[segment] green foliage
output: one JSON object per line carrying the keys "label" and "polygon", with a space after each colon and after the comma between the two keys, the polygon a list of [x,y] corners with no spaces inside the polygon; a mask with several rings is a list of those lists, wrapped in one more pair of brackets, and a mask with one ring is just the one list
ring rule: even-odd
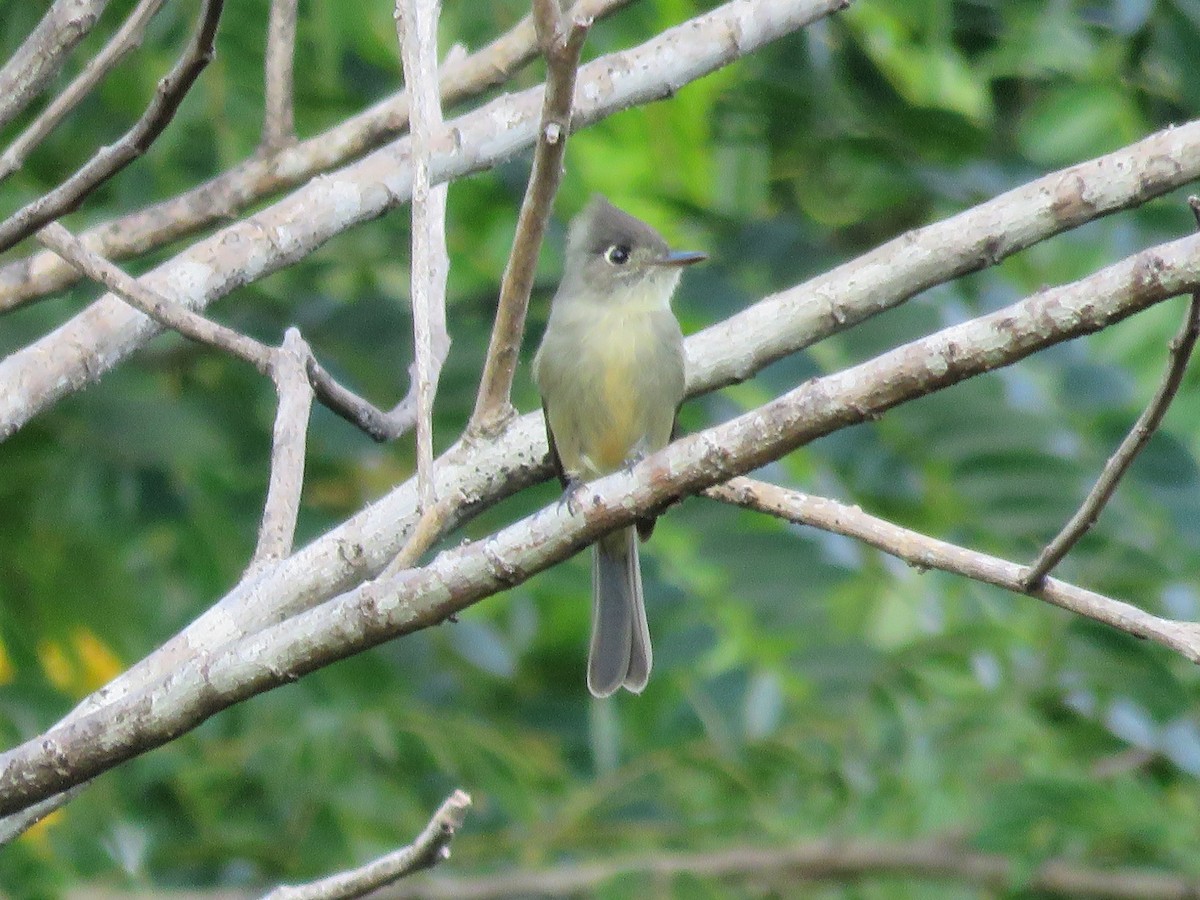
{"label": "green foliage", "polygon": [[[1050,855],[1094,865],[1157,867],[1200,878],[1194,843],[1200,763],[1200,685],[1193,667],[1166,652],[1024,598],[936,573],[917,572],[850,541],[692,499],[666,515],[643,557],[657,668],[647,693],[596,703],[583,688],[589,566],[583,555],[465,613],[459,621],[395,642],[221,714],[193,733],[110,774],[0,857],[0,882],[14,895],[49,895],[82,882],[120,886],[259,887],[349,868],[408,840],[453,786],[477,799],[450,864],[462,872],[536,867],[626,853],[769,845],[809,838],[961,839],[969,847],[1008,854],[1025,874]],[[1194,3],[860,0],[850,9],[649,107],[622,113],[571,137],[564,185],[535,291],[528,346],[534,346],[560,262],[564,221],[596,190],[661,227],[675,244],[710,251],[710,265],[688,273],[676,304],[686,331],[693,331],[901,232],[1190,116],[1200,107],[1200,22]],[[49,725],[79,697],[183,627],[233,584],[251,551],[266,479],[273,401],[271,385],[242,365],[163,337],[96,386],[62,403],[0,447],[0,731],[9,745]],[[1029,560],[1069,515],[1154,388],[1182,307],[1177,303],[815,442],[761,473],[769,480],[844,499],[924,532],[1016,560]],[[345,233],[305,261],[238,292],[213,312],[225,323],[274,342],[295,322],[336,374],[384,405],[404,391],[411,333],[407,315],[407,211]],[[1093,269],[1192,226],[1178,196],[1082,228],[923,297],[771,367],[752,382],[686,406],[687,431],[726,419],[790,386]],[[1200,617],[1200,416],[1193,373],[1167,420],[1089,537],[1061,565],[1061,576],[1174,617]],[[177,192],[246,157],[258,141],[265,0],[228,4],[215,61],[157,144],[70,219],[78,226]],[[528,162],[524,157],[450,188],[451,352],[438,400],[438,446],[456,437],[469,413]],[[302,2],[297,120],[302,135],[327,127],[398,87],[390,3]],[[140,50],[0,190],[0,207],[11,210],[129,126],[187,34],[195,3],[167,4]],[[412,472],[410,443],[380,448],[321,410],[314,414],[300,540],[319,534]],[[706,4],[642,2],[594,29],[589,55],[635,44]],[[525,13],[525,3],[446,4],[442,38],[475,47]],[[3,320],[0,352],[9,352],[63,320],[97,293],[83,285]],[[736,887],[643,879],[605,885],[603,896],[741,897]],[[894,878],[820,896],[968,897],[973,891]],[[550,484],[519,495],[466,528],[473,537],[554,500]],[[7,55],[36,19],[34,4],[0,5],[0,51]],[[524,368],[515,394],[523,411],[538,402]]]}

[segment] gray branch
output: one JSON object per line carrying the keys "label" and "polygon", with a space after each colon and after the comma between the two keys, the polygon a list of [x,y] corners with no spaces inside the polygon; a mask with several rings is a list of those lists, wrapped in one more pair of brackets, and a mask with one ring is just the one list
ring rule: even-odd
{"label": "gray branch", "polygon": [[294,59],[297,24],[297,12],[298,0],[272,0],[269,15],[265,62],[265,97],[263,126],[259,154],[270,154],[295,143],[294,118]]}
{"label": "gray branch", "polygon": [[91,31],[109,0],[55,0],[47,13],[0,71],[0,128],[13,120],[41,92],[62,66],[71,50]]}
{"label": "gray branch", "polygon": [[45,195],[23,207],[0,223],[0,252],[5,251],[46,224],[77,208],[94,189],[145,152],[171,120],[187,92],[213,56],[216,32],[224,0],[204,0],[200,20],[185,52],[172,69],[158,84],[154,97],[138,122],[115,143],[103,148],[68,179]]}
{"label": "gray branch", "polygon": [[[411,199],[411,142],[404,138],[339,171],[319,177],[251,217],[220,230],[141,277],[147,285],[192,309],[201,309],[248,282],[257,280],[306,256],[334,236]],[[595,60],[580,70],[575,122],[586,124],[633,105],[669,95],[685,84],[841,7],[842,0],[736,0],[663,33],[638,47]],[[103,375],[158,332],[154,322],[106,296],[40,340],[0,361],[0,441],[8,437],[37,413]],[[536,135],[542,90],[535,88],[497,99],[448,123],[431,164],[431,181],[441,183],[494,165],[532,143]]]}
{"label": "gray branch", "polygon": [[[632,468],[590,483],[588,501],[573,511],[558,502],[485,538],[443,551],[424,568],[407,570],[385,580],[368,581],[324,603],[207,652],[180,659],[163,677],[142,687],[102,698],[101,704],[0,756],[0,814],[11,814],[178,736],[223,708],[381,642],[428,627],[564,559],[597,538],[671,502],[757,468],[824,434],[879,416],[899,404],[1013,362],[1066,339],[1099,330],[1170,296],[1200,290],[1200,236],[1192,236],[1139,253],[1077,282],[1041,292],[1003,310],[946,329],[841,372],[813,380],[736,419],[678,441]],[[1165,620],[1120,601],[1092,593],[1090,604],[1074,611],[1175,650],[1200,662],[1200,625]]]}
{"label": "gray branch", "polygon": [[[206,182],[179,195],[122,216],[81,233],[86,246],[109,259],[118,260],[145,253],[232,218],[252,204],[302,184],[321,173],[345,164],[401,134],[408,126],[409,98],[402,90],[319,135],[274,152],[256,154]],[[453,105],[507,81],[536,55],[537,47],[532,18],[528,17],[473,55],[459,59],[447,59],[441,75],[442,105]],[[33,254],[0,267],[0,313],[67,287],[77,279],[77,273],[51,254]],[[632,0],[581,0],[577,7],[600,19],[628,4]]]}
{"label": "gray branch", "polygon": [[0,158],[0,182],[22,166],[27,156],[96,85],[100,80],[130,52],[139,46],[149,22],[166,0],[141,0],[114,36],[71,83],[68,87],[55,97],[30,125],[11,143]]}
{"label": "gray branch", "polygon": [[457,831],[461,828],[471,804],[471,797],[462,790],[455,790],[440,807],[413,843],[390,853],[362,867],[303,885],[282,886],[268,893],[262,900],[343,900],[360,897],[414,873],[434,866],[450,857],[450,844]]}

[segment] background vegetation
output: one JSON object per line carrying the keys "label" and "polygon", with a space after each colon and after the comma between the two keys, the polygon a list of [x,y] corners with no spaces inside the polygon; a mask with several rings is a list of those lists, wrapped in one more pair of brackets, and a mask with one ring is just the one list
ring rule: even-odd
{"label": "background vegetation", "polygon": [[[643,559],[657,670],[645,696],[592,702],[583,687],[590,566],[583,555],[467,612],[459,622],[402,639],[224,712],[189,736],[118,769],[0,855],[0,883],[15,895],[54,894],[76,886],[260,887],[344,869],[409,840],[452,787],[463,786],[477,801],[448,866],[455,872],[526,870],[629,852],[696,851],[815,838],[944,839],[1013,858],[1020,874],[1055,856],[1094,866],[1144,866],[1200,878],[1200,676],[1184,659],[1033,601],[942,574],[918,572],[855,543],[693,498],[663,519]],[[688,333],[904,231],[1196,115],[1200,100],[1200,4],[1195,0],[860,0],[848,10],[648,107],[617,115],[574,136],[532,310],[525,357],[535,348],[561,261],[564,222],[595,190],[661,228],[675,245],[709,251],[712,263],[688,272],[675,305]],[[51,724],[79,699],[193,619],[236,580],[252,549],[266,480],[274,397],[270,384],[245,366],[166,336],[92,388],[60,403],[0,447],[0,730],[7,746]],[[771,480],[850,501],[908,526],[1008,558],[1028,561],[1069,515],[1154,388],[1183,306],[1176,300],[1099,335],[1046,352],[814,443],[770,468]],[[295,322],[333,370],[384,406],[405,391],[410,350],[407,208],[340,236],[301,263],[242,290],[213,310],[216,318],[272,343]],[[686,405],[682,425],[695,431],[802,381],[1095,268],[1193,227],[1178,195],[1055,238],[774,365],[750,382]],[[1059,569],[1063,577],[1174,617],[1200,619],[1200,411],[1195,374],[1096,528]],[[80,226],[190,187],[251,153],[259,137],[266,0],[228,3],[213,62],[151,153],[105,186],[71,222]],[[452,186],[449,197],[451,351],[436,407],[443,448],[469,414],[529,161],[525,156]],[[394,90],[399,80],[392,4],[302,0],[297,67],[298,132],[309,135]],[[167,4],[143,45],[0,191],[0,209],[15,209],[136,119],[191,26],[195,3]],[[411,439],[381,448],[319,407],[314,414],[299,542],[319,534],[412,472]],[[585,57],[634,44],[714,3],[639,2],[593,29]],[[476,47],[526,13],[526,3],[446,4],[442,38]],[[0,321],[0,354],[25,344],[99,293],[87,283]],[[814,888],[814,896],[971,897],[978,889],[896,878]],[[614,881],[603,896],[741,896],[740,890],[680,879]],[[45,4],[0,3],[0,56],[7,57],[40,16]],[[523,493],[467,527],[473,536],[553,500],[550,484]],[[517,378],[518,407],[537,407],[526,364]],[[133,3],[112,0],[112,22]],[[537,62],[516,83],[541,79]]]}

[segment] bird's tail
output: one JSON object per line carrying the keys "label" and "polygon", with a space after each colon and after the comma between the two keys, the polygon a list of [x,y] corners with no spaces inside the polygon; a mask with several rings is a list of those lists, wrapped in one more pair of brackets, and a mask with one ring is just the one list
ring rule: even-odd
{"label": "bird's tail", "polygon": [[592,630],[588,664],[588,689],[596,697],[607,697],[623,686],[635,693],[641,693],[648,680],[652,663],[651,645],[644,607],[636,528],[630,527],[606,536],[596,543],[593,553],[593,607]]}

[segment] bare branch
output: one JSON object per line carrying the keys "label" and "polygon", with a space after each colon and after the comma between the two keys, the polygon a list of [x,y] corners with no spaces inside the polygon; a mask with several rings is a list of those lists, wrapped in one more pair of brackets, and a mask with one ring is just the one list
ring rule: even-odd
{"label": "bare branch", "polygon": [[1193,294],[1180,330],[1170,343],[1168,367],[1154,396],[1129,433],[1105,465],[1098,479],[1079,509],[1058,534],[1042,551],[1023,577],[1022,585],[1027,592],[1042,584],[1046,576],[1097,521],[1105,505],[1115,491],[1121,478],[1157,429],[1180,386],[1200,332],[1200,294]]}
{"label": "bare branch", "polygon": [[49,222],[77,208],[91,191],[145,152],[170,121],[187,92],[213,56],[213,44],[224,0],[204,0],[199,24],[183,55],[169,73],[159,82],[154,96],[140,120],[117,142],[102,149],[63,183],[39,199],[30,203],[0,223],[0,253],[8,249]]}
{"label": "bare branch", "polygon": [[907,562],[918,569],[938,569],[1018,593],[1025,594],[1140,637],[1149,638],[1200,663],[1200,629],[1196,625],[1164,619],[1117,600],[1053,579],[1045,579],[1040,587],[1028,588],[1024,582],[1024,567],[1019,564],[950,544],[865,513],[859,508],[740,476],[703,492],[707,497],[856,539]]}
{"label": "bare branch", "polygon": [[[80,233],[85,245],[109,259],[118,260],[152,250],[231,217],[255,202],[308,181],[319,173],[344,164],[400,134],[408,125],[409,102],[406,92],[400,92],[319,135],[274,153],[254,156],[189,191]],[[463,59],[448,58],[441,76],[441,97],[446,107],[507,81],[536,55],[537,46],[531,17],[527,18],[478,52]],[[35,254],[0,267],[0,313],[73,284],[78,274],[52,254]],[[611,14],[632,0],[584,0],[580,5],[598,18]]]}
{"label": "bare branch", "polygon": [[77,268],[81,273],[107,287],[128,304],[163,326],[199,343],[214,347],[251,364],[263,374],[269,375],[272,367],[272,348],[169,301],[111,263],[89,250],[61,224],[55,222],[47,225],[37,233],[39,241]]}
{"label": "bare branch", "polygon": [[265,895],[264,900],[340,900],[359,897],[392,883],[413,873],[436,865],[450,857],[450,843],[463,822],[472,802],[468,794],[458,788],[443,803],[413,843],[376,860],[366,866],[304,885],[279,887]]}
{"label": "bare branch", "polygon": [[[262,374],[271,375],[274,367],[275,349],[168,300],[88,249],[59,223],[51,223],[38,232],[38,239],[93,280],[103,284],[118,297],[165,328],[175,331],[189,339],[212,347],[251,364]],[[413,393],[390,412],[382,412],[334,380],[304,343],[305,372],[318,400],[335,413],[363,430],[378,442],[394,439],[413,425]]]}
{"label": "bare branch", "polygon": [[[800,340],[855,312],[857,303],[898,302],[895,296],[918,280],[936,277],[924,261],[944,259],[948,267],[966,267],[972,245],[1011,247],[1005,229],[1019,236],[1022,244],[1065,228],[1061,211],[1087,208],[1095,214],[1114,207],[1134,204],[1165,189],[1163,178],[1188,173],[1198,160],[1200,123],[1165,131],[1118,153],[1052,175],[888,245],[890,254],[878,250],[839,268],[839,280],[825,287],[823,279],[778,294],[688,340],[690,392],[695,394],[754,364],[730,337],[774,315],[777,326]],[[403,550],[420,518],[413,482],[406,482],[258,578],[241,582],[226,597],[151,656],[127,670],[100,693],[84,700],[63,724],[153,682],[187,656],[209,652],[235,638],[251,634],[272,622],[297,614],[380,573]],[[461,441],[443,454],[436,469],[440,497],[461,491],[464,503],[454,513],[460,520],[549,475],[545,434],[541,415],[525,415],[492,441]],[[40,370],[31,363],[28,372],[9,384],[8,391],[19,394]],[[32,820],[0,820],[0,834],[15,835]],[[925,252],[943,238],[945,253]],[[1153,256],[1141,262],[1153,272]],[[1059,183],[1067,185],[1067,193],[1055,193]]]}
{"label": "bare branch", "polygon": [[[201,308],[251,280],[258,279],[312,252],[328,239],[409,199],[411,186],[410,141],[402,139],[337,172],[319,178],[245,220],[218,231],[147,274],[141,280],[190,308]],[[679,86],[841,7],[842,0],[737,0],[663,33],[636,48],[596,60],[581,69],[582,98],[573,121],[587,123],[630,105],[674,92]],[[44,407],[99,378],[157,332],[153,324],[113,298],[102,298],[55,331],[0,362],[0,440],[4,440]],[[503,96],[447,124],[430,176],[438,183],[492,166],[535,137],[542,90]],[[1152,192],[1157,179],[1146,173],[1142,190]],[[731,29],[739,36],[736,43],[729,41]],[[1177,177],[1178,167],[1162,178]]]}
{"label": "bare branch", "polygon": [[461,507],[463,499],[460,494],[449,494],[440,498],[432,505],[422,504],[421,515],[413,528],[406,544],[381,574],[379,578],[386,579],[399,575],[403,570],[413,567],[419,559],[445,531],[448,524]]}
{"label": "bare branch", "polygon": [[532,167],[518,219],[512,249],[503,274],[495,320],[474,411],[468,428],[471,433],[495,433],[516,414],[509,400],[539,253],[562,175],[566,142],[570,133],[573,99],[581,51],[592,20],[574,17],[566,28],[557,0],[533,0],[534,17],[540,45],[547,64],[547,78]]}
{"label": "bare branch", "polygon": [[656,853],[596,862],[571,863],[536,872],[494,873],[472,877],[431,876],[405,882],[388,895],[393,900],[497,900],[594,896],[607,885],[626,884],[635,877],[666,879],[677,876],[754,885],[753,896],[778,896],[766,888],[783,889],[785,897],[805,895],[798,883],[877,880],[889,877],[975,885],[988,891],[1006,895],[1015,890],[1040,895],[1085,897],[1091,900],[1180,900],[1200,894],[1200,882],[1155,870],[1090,868],[1072,859],[1047,859],[1031,870],[1001,854],[982,853],[936,840],[908,843],[865,840],[824,840],[803,842],[781,847],[740,847],[696,853]]}
{"label": "bare branch", "polygon": [[[103,705],[74,717],[0,756],[0,814],[10,814],[175,737],[225,707],[386,640],[436,624],[489,595],[523,581],[605,534],[674,501],[759,467],[822,435],[878,416],[901,403],[1018,360],[1064,339],[1098,330],[1172,295],[1200,290],[1200,236],[1192,236],[1139,253],[1073,284],[1040,292],[1006,309],[948,328],[839,373],[812,380],[734,420],[680,440],[633,467],[588,484],[588,501],[573,511],[558,502],[481,540],[444,550],[423,568],[406,570],[393,579],[367,582],[322,604],[205,653],[185,657],[153,683],[97,701]],[[1116,600],[1091,594],[1092,602],[1075,605],[1072,610],[1174,649],[1192,661],[1200,661],[1200,625],[1159,619]],[[327,584],[337,573],[326,568],[318,577]]]}
{"label": "bare branch", "polygon": [[314,393],[307,376],[306,363],[313,355],[296,328],[288,328],[282,346],[273,354],[271,374],[279,399],[273,434],[269,485],[256,547],[248,571],[255,572],[291,553],[299,511],[304,477],[307,430]]}
{"label": "bare branch", "polygon": [[95,86],[101,79],[131,51],[139,46],[149,22],[166,0],[141,0],[106,46],[95,56],[65,90],[58,94],[28,127],[13,141],[0,158],[0,182],[21,167],[28,155]]}
{"label": "bare branch", "polygon": [[391,441],[406,433],[414,426],[416,418],[416,382],[411,383],[408,394],[392,409],[386,412],[380,410],[334,380],[314,356],[308,361],[308,375],[319,401],[346,421],[361,429],[377,442]]}
{"label": "bare branch", "polygon": [[437,63],[437,24],[441,0],[396,0],[395,17],[406,86],[411,103],[410,124],[412,151],[412,236],[410,270],[415,352],[412,379],[417,391],[416,451],[419,495],[423,506],[429,509],[435,502],[432,472],[433,463],[432,430],[433,403],[442,366],[449,350],[450,340],[446,328],[446,286],[448,263],[445,235],[446,185],[431,187],[430,162],[444,123],[438,96]]}
{"label": "bare branch", "polygon": [[44,88],[60,69],[69,53],[91,30],[107,4],[108,0],[55,0],[48,12],[0,71],[0,127],[13,120]]}
{"label": "bare branch", "polygon": [[297,23],[298,0],[272,0],[270,9],[265,60],[265,104],[263,128],[259,151],[260,155],[274,153],[285,147],[295,143],[293,96],[294,92],[293,71]]}

